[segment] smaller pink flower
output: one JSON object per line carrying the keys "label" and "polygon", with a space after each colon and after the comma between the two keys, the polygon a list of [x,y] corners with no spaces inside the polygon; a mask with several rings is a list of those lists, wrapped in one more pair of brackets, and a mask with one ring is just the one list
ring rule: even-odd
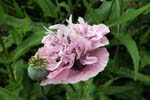
{"label": "smaller pink flower", "polygon": [[50,26],[46,36],[43,38],[42,43],[45,45],[41,48],[40,48],[36,54],[37,55],[46,59],[48,64],[47,63],[46,69],[48,72],[48,74],[46,78],[42,80],[41,85],[54,84],[59,84],[76,83],[80,81],[84,81],[87,80],[92,77],[96,76],[99,72],[103,71],[107,64],[109,58],[109,54],[104,46],[109,44],[108,40],[105,35],[110,32],[109,28],[105,25],[104,24],[94,25],[88,25],[80,16],[78,20],[79,23],[74,24],[72,21],[72,17],[71,15],[68,21],[67,19],[68,25],[59,24],[51,26]]}

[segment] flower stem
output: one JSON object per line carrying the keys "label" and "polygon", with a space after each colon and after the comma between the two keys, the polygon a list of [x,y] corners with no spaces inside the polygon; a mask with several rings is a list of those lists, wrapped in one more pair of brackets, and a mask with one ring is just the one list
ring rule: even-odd
{"label": "flower stem", "polygon": [[41,86],[40,86],[43,99],[46,100],[48,100],[46,96],[45,97],[45,92],[43,87]]}
{"label": "flower stem", "polygon": [[75,93],[76,91],[75,87],[71,84],[68,85],[72,88],[72,89]]}

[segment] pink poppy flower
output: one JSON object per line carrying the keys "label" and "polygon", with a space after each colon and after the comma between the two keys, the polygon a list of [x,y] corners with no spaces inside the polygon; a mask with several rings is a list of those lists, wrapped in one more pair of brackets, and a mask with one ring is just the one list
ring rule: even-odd
{"label": "pink poppy flower", "polygon": [[109,54],[107,50],[103,46],[107,45],[109,44],[108,40],[105,35],[110,32],[109,28],[105,25],[104,24],[94,25],[88,25],[80,16],[78,20],[79,23],[74,24],[72,21],[72,16],[70,16],[69,20],[67,20],[68,24],[67,26],[60,24],[50,26],[46,35],[41,42],[45,45],[41,48],[40,48],[36,54],[37,55],[46,59],[48,64],[47,63],[46,69],[48,73],[47,77],[41,81],[41,85],[54,84],[61,84],[76,83],[80,81],[84,81],[87,80],[92,77],[96,76],[99,72],[103,71],[107,64],[109,58]]}

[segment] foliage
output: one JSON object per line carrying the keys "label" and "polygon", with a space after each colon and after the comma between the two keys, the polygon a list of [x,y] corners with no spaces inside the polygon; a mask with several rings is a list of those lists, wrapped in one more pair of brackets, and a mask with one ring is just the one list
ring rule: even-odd
{"label": "foliage", "polygon": [[95,24],[104,23],[108,25],[111,29],[111,33],[107,35],[110,41],[110,45],[107,46],[110,54],[110,59],[106,69],[98,75],[92,79],[91,79],[86,82],[81,82],[77,84],[69,85],[49,85],[44,87],[46,96],[50,100],[149,100],[150,88],[150,20],[150,4],[149,0],[54,0],[26,0],[22,1],[18,0],[1,0],[0,3],[0,87],[0,100],[43,100],[41,91],[38,83],[33,81],[29,78],[27,74],[28,60],[37,50],[41,45],[41,40],[44,35],[45,30],[44,27],[48,27],[50,25],[58,23],[65,23],[66,18],[67,18],[72,14],[75,23],[78,16],[82,16],[90,24]]}

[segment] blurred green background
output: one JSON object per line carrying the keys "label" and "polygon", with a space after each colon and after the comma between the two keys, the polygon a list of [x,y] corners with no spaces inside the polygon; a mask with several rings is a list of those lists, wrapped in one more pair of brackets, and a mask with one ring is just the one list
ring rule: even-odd
{"label": "blurred green background", "polygon": [[42,96],[41,90],[38,82],[33,81],[29,78],[27,74],[28,60],[38,49],[42,45],[41,40],[44,35],[45,30],[43,26],[47,27],[54,24],[58,23],[62,23],[66,24],[65,20],[72,14],[73,16],[73,22],[77,22],[77,18],[80,16],[84,18],[89,24],[96,24],[103,23],[109,26],[111,31],[107,36],[110,41],[110,45],[106,46],[110,54],[110,59],[106,69],[95,77],[86,82],[73,85],[49,85],[44,87],[46,97],[50,100],[150,100],[150,0],[0,0],[0,100],[44,100]]}

